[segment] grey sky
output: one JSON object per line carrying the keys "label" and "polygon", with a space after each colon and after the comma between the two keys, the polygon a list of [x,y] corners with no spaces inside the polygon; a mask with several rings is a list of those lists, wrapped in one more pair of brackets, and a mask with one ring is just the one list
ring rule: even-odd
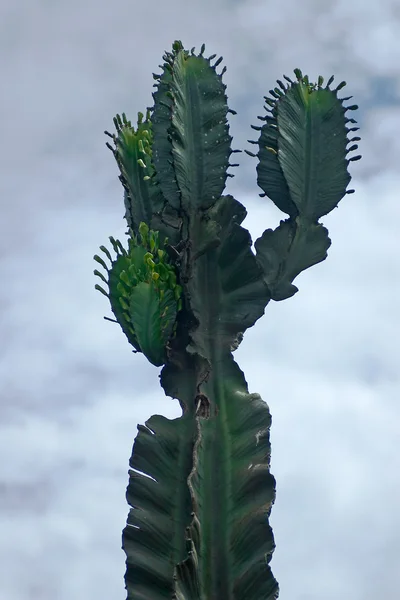
{"label": "grey sky", "polygon": [[[105,147],[104,129],[113,129],[112,116],[124,110],[132,121],[152,103],[153,77],[175,38],[189,48],[206,43],[206,55],[223,55],[229,107],[239,112],[230,118],[233,148],[255,150],[246,142],[257,135],[250,127],[263,112],[263,98],[283,74],[291,76],[297,66],[314,81],[319,74],[349,83],[342,93],[357,102],[363,160],[350,165],[356,193],[343,199],[338,209],[323,219],[333,241],[326,261],[301,274],[295,282],[300,290],[291,300],[269,304],[264,315],[248,333],[234,357],[246,376],[250,392],[259,392],[272,411],[272,470],[277,480],[277,498],[271,518],[277,546],[271,565],[281,587],[280,600],[397,600],[400,587],[400,378],[399,374],[400,216],[400,3],[396,0],[282,0],[278,3],[220,0],[153,2],[74,0],[2,0],[0,7],[0,130],[2,134],[0,170],[0,337],[0,600],[124,600],[124,554],[119,545],[128,510],[125,500],[128,463],[137,425],[156,412],[171,417],[179,415],[178,402],[166,397],[158,382],[159,370],[132,351],[119,327],[102,319],[111,315],[107,301],[95,288],[93,255],[109,236],[124,238],[122,188],[112,154]],[[244,203],[249,213],[244,223],[255,240],[267,227],[276,227],[283,217],[256,185],[256,161],[242,152],[226,190]]]}

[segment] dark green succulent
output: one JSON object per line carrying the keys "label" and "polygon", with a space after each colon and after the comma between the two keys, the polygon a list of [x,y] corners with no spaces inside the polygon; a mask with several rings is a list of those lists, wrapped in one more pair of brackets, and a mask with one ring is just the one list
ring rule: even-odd
{"label": "dark green succulent", "polygon": [[287,217],[274,229],[266,229],[253,245],[249,231],[242,226],[247,209],[225,190],[233,153],[228,121],[229,108],[225,85],[216,69],[223,58],[204,57],[204,43],[199,54],[187,50],[176,40],[155,78],[154,107],[139,115],[136,130],[124,114],[114,119],[113,152],[120,173],[130,238],[128,252],[110,236],[117,257],[114,261],[105,246],[100,248],[111,262],[110,270],[99,256],[94,257],[107,270],[108,278],[94,271],[108,286],[108,292],[96,285],[109,299],[113,313],[133,347],[144,353],[153,365],[164,365],[159,378],[166,395],[179,400],[183,415],[171,420],[156,414],[140,425],[131,456],[127,500],[131,508],[121,541],[127,558],[125,580],[128,600],[276,600],[280,590],[269,565],[276,543],[268,520],[275,497],[275,480],[270,471],[270,410],[258,394],[250,393],[243,373],[232,356],[247,329],[263,316],[267,303],[291,298],[299,289],[292,283],[301,272],[326,259],[331,240],[320,219],[332,211],[346,194],[350,178],[348,164],[361,156],[347,157],[357,148],[354,121],[345,112],[358,108],[337,95],[344,82],[331,90],[332,76],[324,87],[322,76],[313,84],[295,68],[296,81],[285,76],[265,99],[267,115],[260,118],[257,153],[246,152],[257,159],[257,183],[263,192]]}

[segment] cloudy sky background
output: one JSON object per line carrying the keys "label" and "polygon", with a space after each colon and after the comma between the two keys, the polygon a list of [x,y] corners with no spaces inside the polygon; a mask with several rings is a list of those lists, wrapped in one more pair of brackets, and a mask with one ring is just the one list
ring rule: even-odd
{"label": "cloudy sky background", "polygon": [[[157,380],[160,370],[133,353],[119,327],[102,319],[111,315],[107,301],[95,288],[93,256],[110,235],[124,239],[122,188],[112,154],[105,147],[104,129],[113,129],[112,116],[124,110],[132,121],[152,103],[153,74],[176,38],[188,49],[206,44],[205,56],[223,54],[229,106],[239,114],[230,118],[233,148],[255,150],[246,140],[258,136],[250,127],[263,112],[263,97],[279,78],[299,67],[315,81],[319,74],[349,83],[341,93],[357,102],[363,160],[350,165],[355,194],[344,198],[338,209],[323,219],[333,241],[327,260],[297,277],[298,295],[283,302],[269,304],[265,314],[247,334],[235,357],[245,374],[251,392],[259,392],[272,411],[272,469],[277,481],[277,498],[271,519],[277,546],[271,565],[281,587],[280,600],[398,600],[400,584],[400,379],[399,375],[400,215],[400,5],[398,0],[283,0],[279,3],[226,0],[152,2],[79,0],[2,0],[0,7],[0,130],[2,135],[0,167],[0,339],[0,600],[124,600],[125,556],[119,545],[128,510],[125,500],[128,461],[137,426],[153,414],[179,416],[178,402],[166,397]],[[267,198],[260,198],[256,180],[256,160],[243,153],[234,156],[240,164],[226,188],[249,210],[245,224],[254,240],[284,217]]]}

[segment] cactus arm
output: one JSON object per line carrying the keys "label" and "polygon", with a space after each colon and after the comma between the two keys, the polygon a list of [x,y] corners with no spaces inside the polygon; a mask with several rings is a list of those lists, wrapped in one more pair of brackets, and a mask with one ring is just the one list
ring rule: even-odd
{"label": "cactus arm", "polygon": [[106,135],[112,138],[114,146],[107,142],[107,147],[112,151],[120,172],[119,178],[124,188],[125,217],[129,228],[137,234],[140,222],[144,222],[153,229],[159,231],[161,242],[167,237],[173,243],[177,243],[180,238],[180,232],[181,222],[176,211],[165,199],[161,189],[157,182],[153,158],[153,137],[152,122],[150,117],[152,109],[148,108],[145,121],[143,113],[138,112],[138,121],[136,130],[124,114],[115,116],[114,123],[117,132],[113,134],[106,131]]}
{"label": "cactus arm", "polygon": [[178,312],[182,309],[182,289],[177,280],[176,268],[167,257],[167,252],[159,247],[159,233],[149,229],[145,222],[141,222],[139,226],[140,240],[131,232],[128,251],[124,249],[121,243],[109,237],[117,256],[114,261],[105,246],[100,247],[111,262],[111,268],[98,256],[93,257],[107,270],[108,279],[96,269],[94,273],[108,285],[108,293],[97,284],[96,288],[109,298],[112,311],[131,345],[139,352],[143,352],[151,363],[156,366],[162,366],[166,359],[166,348],[176,329]]}
{"label": "cactus arm", "polygon": [[220,197],[225,187],[229,157],[232,152],[230,145],[232,138],[229,134],[229,127],[227,121],[227,98],[221,76],[204,56],[187,55],[181,51],[174,62],[170,94],[173,99],[173,106],[171,122],[171,143],[176,177],[181,194],[182,209],[193,219],[198,209],[208,209]]}
{"label": "cactus arm", "polygon": [[252,127],[260,132],[259,143],[257,174],[257,183],[278,207],[289,215],[289,219],[282,221],[276,230],[267,229],[255,243],[257,260],[264,270],[264,279],[270,290],[272,299],[279,301],[291,296],[299,290],[291,283],[300,272],[324,260],[331,242],[326,228],[317,221],[333,210],[344,196],[355,190],[346,190],[351,178],[347,168],[350,161],[358,160],[360,156],[345,158],[347,154],[358,148],[357,143],[346,149],[347,145],[361,138],[357,137],[350,138],[349,133],[356,131],[357,127],[347,127],[347,123],[357,123],[354,119],[345,117],[346,111],[357,109],[356,104],[345,108],[343,103],[350,98],[338,99],[337,92],[345,86],[344,82],[333,90],[329,87],[334,77],[322,88],[323,78],[319,77],[318,84],[310,84],[307,78],[296,68],[297,82],[285,77],[290,85],[279,82],[280,87],[270,91],[272,98],[265,97],[270,115],[258,118],[266,123],[261,127]]}
{"label": "cactus arm", "polygon": [[136,130],[124,114],[118,115],[114,119],[116,134],[105,132],[114,142],[114,146],[107,142],[107,147],[112,151],[120,171],[120,180],[124,187],[125,197],[126,217],[128,224],[133,230],[137,230],[140,221],[150,222],[153,211],[160,210],[163,203],[161,191],[151,179],[154,171],[152,167],[151,156],[151,142],[152,134],[151,129],[150,110],[147,109],[146,117],[143,122],[144,113],[138,112],[138,121]]}

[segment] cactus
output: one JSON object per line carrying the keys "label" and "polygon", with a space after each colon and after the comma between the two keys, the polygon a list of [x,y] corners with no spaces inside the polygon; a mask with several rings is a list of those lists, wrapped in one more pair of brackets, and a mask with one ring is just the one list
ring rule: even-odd
{"label": "cactus", "polygon": [[345,113],[358,107],[345,105],[337,95],[344,82],[332,90],[333,76],[323,88],[323,77],[314,84],[296,68],[293,82],[287,75],[265,98],[266,115],[259,118],[264,124],[252,127],[259,133],[257,154],[245,151],[257,160],[257,182],[265,195],[288,216],[275,230],[267,229],[255,243],[255,254],[249,232],[242,225],[247,209],[229,194],[223,194],[233,153],[227,115],[236,112],[228,108],[222,74],[215,71],[222,59],[204,58],[204,43],[199,54],[184,49],[181,41],[175,41],[170,52],[165,52],[161,75],[155,75],[154,106],[139,114],[136,130],[124,114],[114,119],[116,133],[108,134],[124,188],[125,216],[128,227],[128,250],[110,236],[116,260],[103,245],[101,249],[111,263],[111,268],[96,254],[95,259],[106,269],[108,277],[95,270],[109,290],[95,286],[109,298],[112,311],[135,352],[142,352],[154,366],[163,366],[159,379],[166,395],[179,400],[183,415],[173,421],[156,414],[139,426],[131,457],[127,501],[131,508],[121,542],[127,558],[125,581],[128,600],[271,600],[278,597],[278,584],[269,568],[275,542],[268,520],[275,497],[275,480],[270,471],[270,410],[258,394],[249,392],[245,378],[233,356],[245,333],[262,316],[269,301],[289,298],[299,290],[292,282],[302,271],[324,260],[331,242],[327,230],[318,220],[338,205],[350,181],[347,165],[361,156],[347,156],[357,148],[358,137],[349,137],[358,129]]}

